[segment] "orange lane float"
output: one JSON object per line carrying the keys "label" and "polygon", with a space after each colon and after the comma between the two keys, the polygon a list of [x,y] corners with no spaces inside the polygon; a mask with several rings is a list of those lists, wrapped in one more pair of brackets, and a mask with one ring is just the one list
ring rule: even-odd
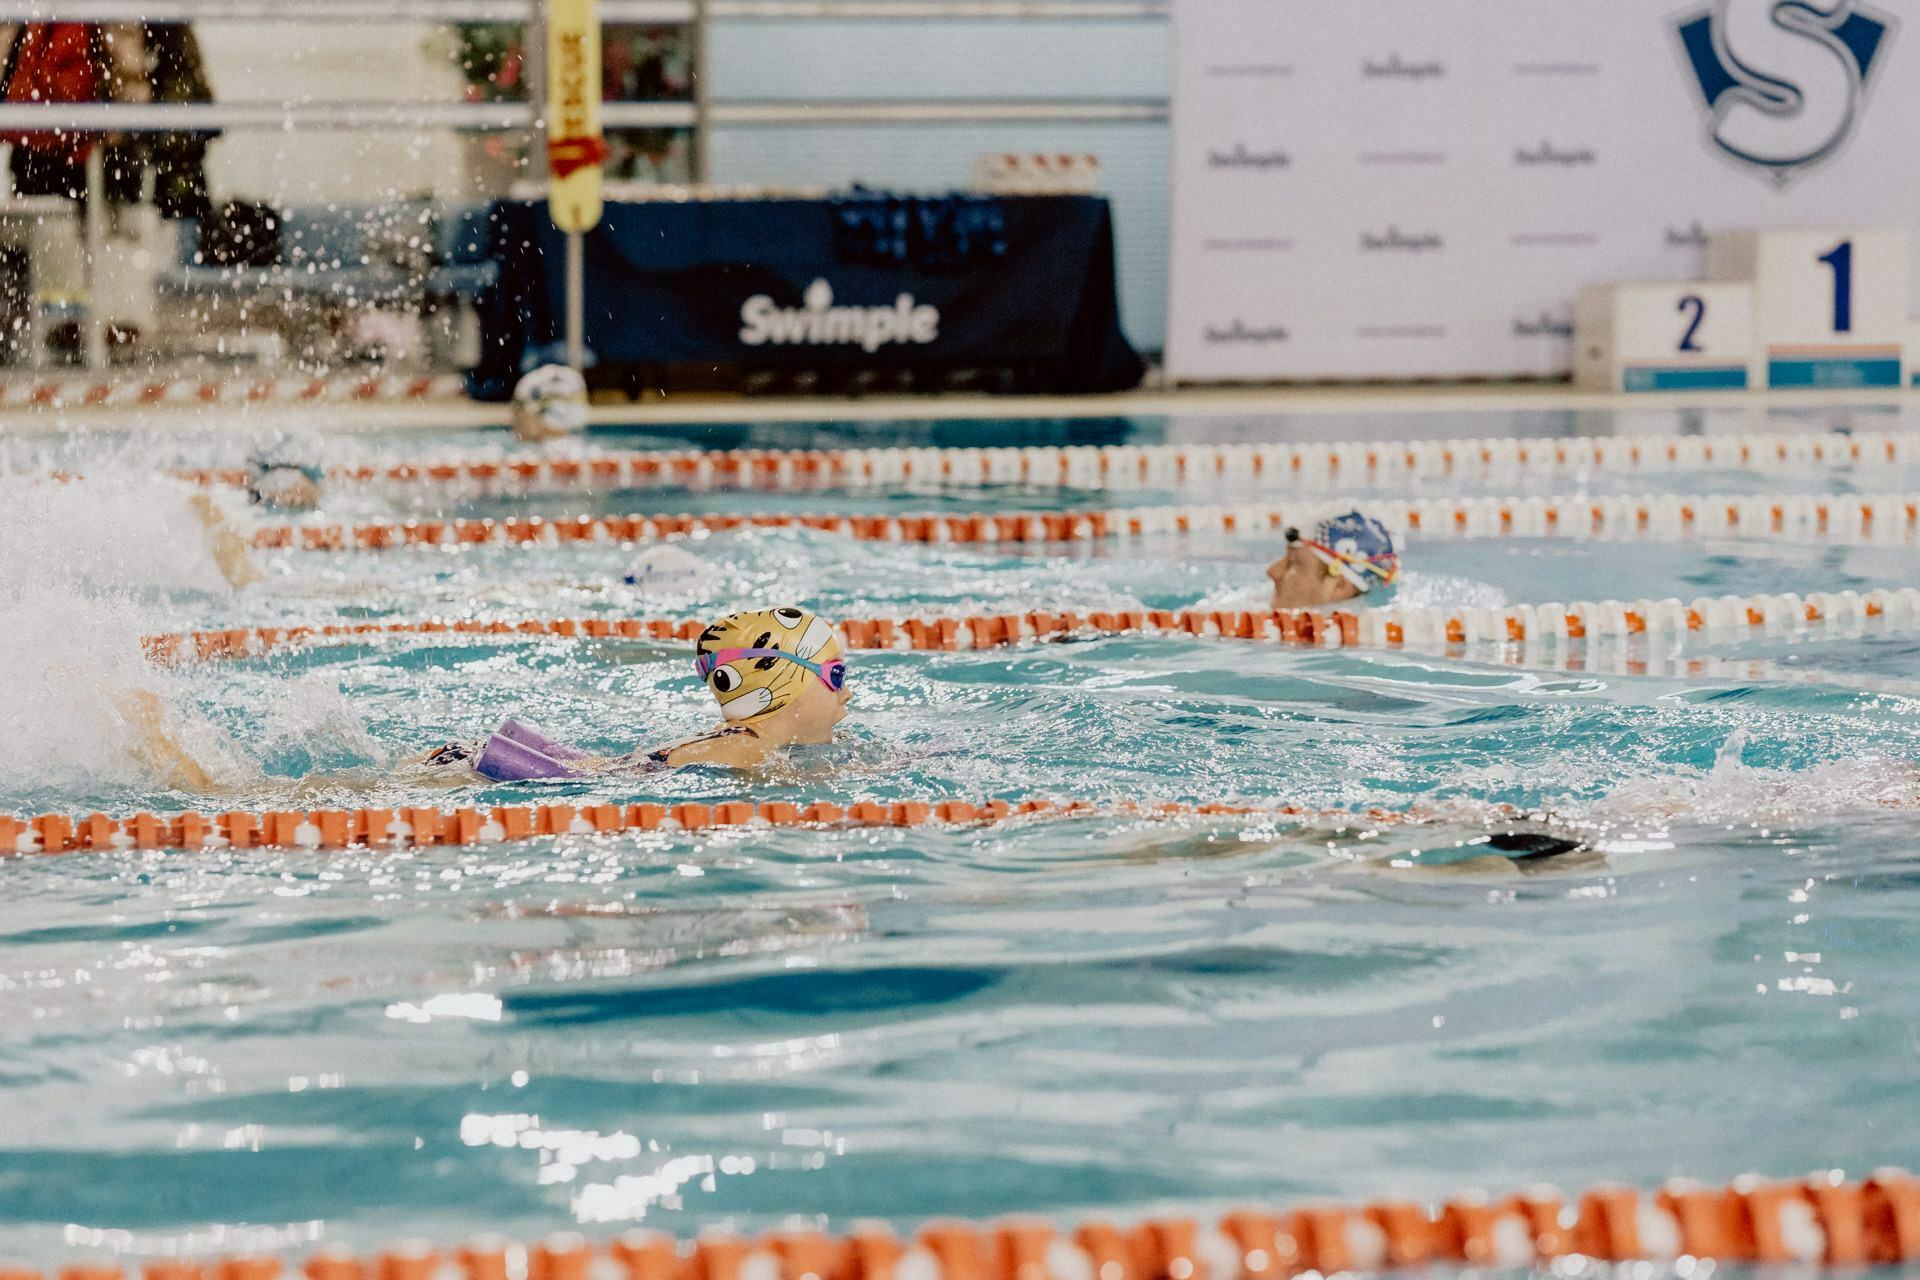
{"label": "orange lane float", "polygon": [[832,802],[596,803],[458,808],[449,812],[431,808],[185,813],[164,817],[143,813],[119,819],[98,813],[78,817],[56,814],[0,817],[0,857],[122,851],[251,849],[327,850],[478,846],[546,837],[640,832],[795,827],[921,828],[985,824],[1038,816],[1152,819],[1215,817],[1328,821],[1344,826],[1423,822],[1427,816],[1417,811],[1310,810],[1290,805],[1150,803],[994,799],[978,803],[954,800]]}
{"label": "orange lane float", "polygon": [[[1563,470],[1664,471],[1855,469],[1908,464],[1920,456],[1920,435],[1859,430],[1849,434],[1747,433],[1720,437],[1661,435],[1555,438],[1463,438],[1410,441],[1344,441],[1254,444],[1206,444],[691,451],[669,450],[602,451],[578,456],[472,454],[337,467],[329,473],[334,483],[395,488],[437,487],[453,493],[555,493],[667,487],[734,488],[796,492],[833,488],[972,486],[1003,484],[1104,489],[1303,484],[1345,479],[1373,484],[1428,476],[1530,474]],[[180,471],[199,483],[242,485],[247,477],[239,468]]]}
{"label": "orange lane float", "polygon": [[[56,408],[226,404],[456,401],[464,395],[464,380],[458,375],[373,375],[299,377],[90,375],[9,377],[0,380],[0,407]],[[226,484],[232,473],[191,471],[180,473],[186,478]]]}
{"label": "orange lane float", "polygon": [[[1671,647],[1684,639],[1717,640],[1749,635],[1845,635],[1920,629],[1920,589],[1770,595],[1590,601],[1465,608],[1421,607],[1318,611],[1101,610],[850,619],[838,623],[842,643],[850,650],[960,651],[1099,634],[1177,635],[1323,647],[1469,650],[1513,657],[1523,647],[1532,662],[1542,654],[1566,657],[1633,637]],[[293,647],[404,635],[555,637],[693,643],[705,624],[696,619],[583,617],[511,620],[433,619],[229,629],[150,635],[141,642],[149,658],[163,664],[261,656]]]}
{"label": "orange lane float", "polygon": [[1293,506],[1250,505],[859,515],[825,513],[571,516],[492,519],[414,519],[354,524],[285,524],[260,527],[252,537],[256,549],[344,552],[426,547],[447,550],[484,546],[520,547],[634,543],[744,529],[807,529],[864,541],[967,545],[1063,544],[1172,535],[1240,535],[1276,539],[1289,525],[1308,527],[1323,516],[1359,505],[1394,530],[1423,537],[1631,538],[1660,541],[1696,537],[1907,544],[1920,529],[1920,495],[1696,494],[1597,497],[1326,498]]}
{"label": "orange lane float", "polygon": [[491,1235],[440,1251],[418,1243],[363,1257],[330,1250],[301,1262],[270,1256],[156,1260],[130,1269],[117,1262],[81,1264],[43,1273],[27,1268],[0,1268],[4,1280],[421,1280],[498,1280],[520,1274],[531,1280],[743,1280],[894,1280],[909,1273],[920,1280],[1284,1280],[1309,1274],[1550,1268],[1558,1261],[1671,1264],[1683,1258],[1724,1264],[1852,1269],[1920,1261],[1920,1182],[1902,1170],[1883,1170],[1855,1183],[1827,1173],[1785,1182],[1745,1176],[1722,1188],[1675,1181],[1650,1194],[1625,1186],[1597,1186],[1569,1198],[1546,1186],[1498,1199],[1469,1193],[1433,1205],[1401,1201],[1237,1210],[1217,1220],[1159,1216],[1127,1227],[1097,1220],[1066,1228],[1041,1219],[933,1222],[904,1240],[878,1224],[840,1236],[794,1229],[759,1236],[705,1235],[689,1242],[646,1230],[596,1242],[569,1233],[522,1246]]}

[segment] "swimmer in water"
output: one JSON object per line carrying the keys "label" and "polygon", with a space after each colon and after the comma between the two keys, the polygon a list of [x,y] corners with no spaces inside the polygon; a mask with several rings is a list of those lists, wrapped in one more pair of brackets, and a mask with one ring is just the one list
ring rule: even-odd
{"label": "swimmer in water", "polygon": [[696,644],[695,668],[720,705],[724,723],[707,733],[667,747],[601,757],[554,740],[514,719],[507,720],[484,742],[452,743],[428,753],[419,762],[435,769],[459,768],[496,783],[652,772],[698,764],[745,770],[767,764],[791,746],[830,742],[833,729],[847,714],[846,664],[838,636],[830,624],[803,609],[786,607],[730,614],[706,627]]}
{"label": "swimmer in water", "polygon": [[[320,499],[324,473],[319,466],[295,460],[286,453],[284,442],[256,452],[247,462],[247,492],[249,501],[267,510],[282,512],[312,511]],[[227,583],[238,590],[260,581],[264,576],[250,554],[246,540],[209,493],[195,493],[189,499],[190,507],[207,533],[209,550]]]}
{"label": "swimmer in water", "polygon": [[548,364],[535,368],[520,379],[512,392],[511,427],[516,439],[529,443],[543,443],[579,433],[587,426],[589,401],[587,386],[580,372],[566,365]]}
{"label": "swimmer in water", "polygon": [[249,501],[273,512],[306,512],[316,508],[321,498],[324,476],[323,468],[288,454],[282,444],[261,450],[247,460]]}
{"label": "swimmer in water", "polygon": [[189,506],[206,532],[208,548],[222,576],[233,589],[241,589],[260,581],[264,576],[252,557],[245,538],[234,528],[211,495],[195,492],[188,499]]}
{"label": "swimmer in water", "polygon": [[1306,536],[1297,527],[1286,530],[1286,551],[1265,570],[1273,586],[1271,607],[1277,610],[1321,608],[1354,600],[1378,588],[1390,587],[1398,578],[1400,562],[1391,534],[1379,520],[1356,511],[1320,520]]}
{"label": "swimmer in water", "polygon": [[[652,773],[697,764],[747,770],[769,764],[791,746],[827,743],[847,713],[846,662],[834,627],[804,609],[784,607],[732,614],[709,625],[696,643],[695,668],[720,704],[723,723],[708,732],[667,747],[602,757],[554,740],[514,719],[507,720],[486,741],[447,744],[413,760],[441,777],[453,772],[497,782]],[[192,755],[158,694],[133,689],[116,695],[115,705],[130,733],[135,756],[171,789],[208,793],[217,789],[212,773]]]}

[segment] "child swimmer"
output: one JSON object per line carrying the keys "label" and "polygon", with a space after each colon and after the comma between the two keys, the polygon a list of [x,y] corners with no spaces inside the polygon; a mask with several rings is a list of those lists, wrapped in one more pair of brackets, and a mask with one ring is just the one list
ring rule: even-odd
{"label": "child swimmer", "polygon": [[[663,748],[602,757],[553,740],[515,720],[509,719],[484,742],[447,744],[412,760],[443,777],[461,772],[494,782],[654,773],[697,763],[744,770],[769,764],[790,746],[828,743],[847,712],[846,664],[835,628],[804,609],[785,607],[731,614],[707,626],[696,643],[695,667],[719,703],[724,722],[709,732]],[[117,696],[114,703],[131,734],[134,755],[171,789],[209,793],[220,789],[212,774],[182,742],[159,695],[131,689]]]}
{"label": "child swimmer", "polygon": [[1319,521],[1307,537],[1297,527],[1286,530],[1287,551],[1267,568],[1266,574],[1273,585],[1272,608],[1279,610],[1315,609],[1356,599],[1378,587],[1390,587],[1399,577],[1400,561],[1392,536],[1381,521],[1356,510]]}
{"label": "child swimmer", "polygon": [[695,668],[720,705],[724,723],[711,731],[669,747],[600,757],[554,740],[511,718],[483,742],[448,744],[427,754],[420,762],[437,769],[464,768],[490,781],[507,782],[626,773],[651,773],[698,763],[746,770],[767,764],[789,746],[826,743],[847,712],[846,664],[838,635],[829,623],[802,609],[783,607],[731,614],[707,626],[696,643]]}

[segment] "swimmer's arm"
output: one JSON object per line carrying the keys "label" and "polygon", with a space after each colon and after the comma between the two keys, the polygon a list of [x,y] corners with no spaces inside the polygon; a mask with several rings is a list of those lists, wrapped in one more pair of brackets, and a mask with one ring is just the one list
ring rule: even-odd
{"label": "swimmer's arm", "polygon": [[209,495],[197,492],[189,498],[190,505],[209,535],[210,549],[222,575],[231,586],[238,589],[262,580],[263,575],[252,559],[245,541],[226,520]]}
{"label": "swimmer's arm", "polygon": [[144,690],[126,690],[114,695],[113,703],[133,734],[132,749],[137,758],[157,775],[169,789],[204,792],[216,790],[212,776],[167,729],[165,705],[156,694]]}
{"label": "swimmer's arm", "polygon": [[755,767],[766,762],[776,749],[752,729],[744,726],[730,726],[652,753],[648,759],[673,767],[697,764],[709,764],[738,769]]}

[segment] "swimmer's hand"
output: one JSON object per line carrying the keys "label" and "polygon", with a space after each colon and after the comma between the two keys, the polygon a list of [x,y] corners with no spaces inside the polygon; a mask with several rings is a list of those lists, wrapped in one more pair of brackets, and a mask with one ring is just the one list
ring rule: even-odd
{"label": "swimmer's hand", "polygon": [[479,755],[476,744],[459,742],[451,742],[427,751],[407,762],[432,767],[444,767],[459,764],[469,764]]}
{"label": "swimmer's hand", "polygon": [[159,696],[148,690],[124,690],[113,697],[113,703],[132,734],[131,748],[137,759],[159,777],[168,789],[211,793],[216,788],[212,776],[168,730],[166,706]]}
{"label": "swimmer's hand", "polygon": [[251,557],[246,542],[227,521],[210,496],[204,493],[190,495],[189,505],[209,535],[209,548],[222,575],[231,587],[240,589],[262,580],[264,576]]}

